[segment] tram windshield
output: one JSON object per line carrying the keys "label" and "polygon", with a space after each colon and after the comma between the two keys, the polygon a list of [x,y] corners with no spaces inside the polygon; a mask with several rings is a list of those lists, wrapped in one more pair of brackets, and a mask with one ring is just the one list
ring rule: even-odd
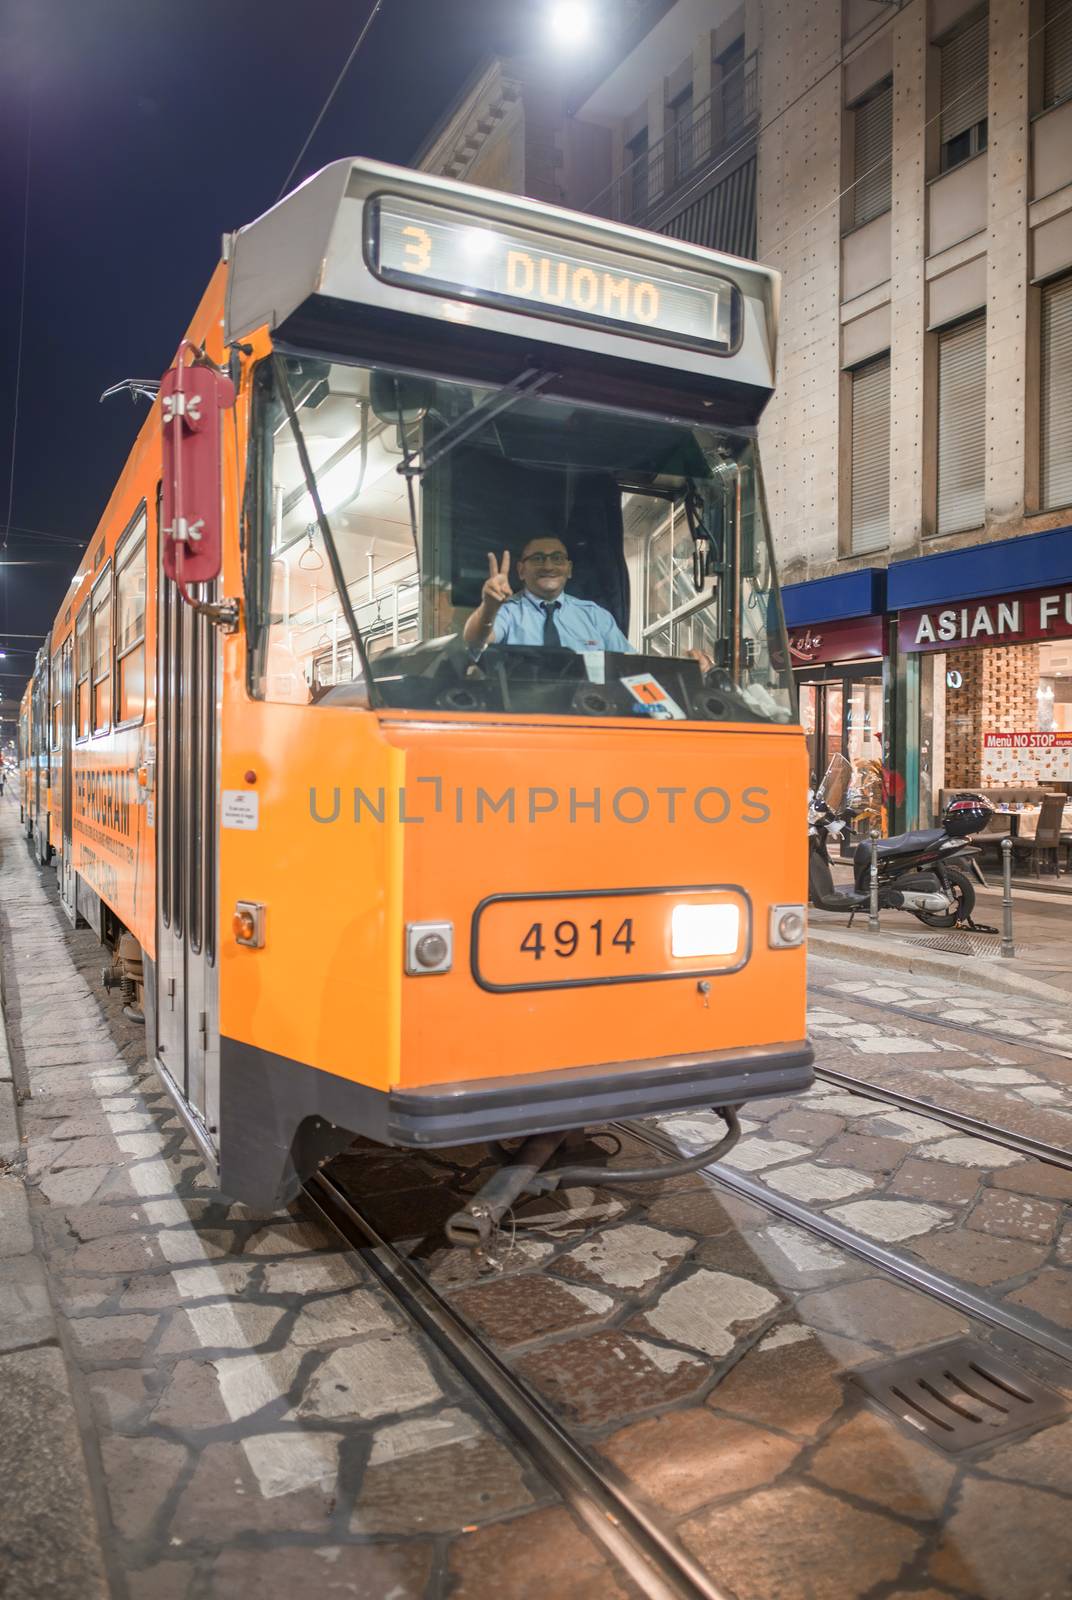
{"label": "tram windshield", "polygon": [[277,356],[257,369],[253,467],[247,504],[247,605],[250,622],[250,689],[268,701],[426,710],[784,723],[793,716],[791,675],[752,434],[545,396],[536,371],[498,389],[318,358]]}

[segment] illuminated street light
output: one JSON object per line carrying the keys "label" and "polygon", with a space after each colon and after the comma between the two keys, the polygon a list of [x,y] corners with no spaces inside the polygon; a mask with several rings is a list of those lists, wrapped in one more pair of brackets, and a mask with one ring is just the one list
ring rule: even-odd
{"label": "illuminated street light", "polygon": [[561,46],[575,48],[587,42],[592,32],[592,15],[588,0],[556,0],[549,12],[549,26],[551,34]]}

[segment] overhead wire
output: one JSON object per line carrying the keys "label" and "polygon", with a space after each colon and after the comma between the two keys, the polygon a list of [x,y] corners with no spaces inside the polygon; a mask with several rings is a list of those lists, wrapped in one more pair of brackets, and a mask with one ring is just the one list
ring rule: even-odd
{"label": "overhead wire", "polygon": [[375,0],[373,7],[359,32],[339,74],[283,183],[274,203],[278,203],[286,192],[321,123],[360,49],[377,15],[382,8],[383,0]]}
{"label": "overhead wire", "polygon": [[[709,187],[711,180],[725,167],[731,166],[741,151],[756,143],[861,50],[871,43],[875,36],[898,19],[917,0],[900,0],[888,16],[876,19],[874,24],[862,38],[853,41],[850,47],[840,52],[836,59],[791,100],[777,110],[754,130],[749,130],[710,167],[704,169],[693,185],[687,185],[674,198],[686,204],[690,194]],[[882,158],[859,174],[834,196],[811,213],[809,220],[764,248],[764,256],[780,248],[811,226],[814,219],[841,202],[858,184],[892,160],[892,156]],[[920,131],[924,131],[948,112],[950,105],[970,94],[989,79],[989,67],[986,74],[974,80],[950,102],[924,121]],[[1047,18],[1027,36],[1028,45],[1064,18],[1072,8],[1072,0],[1065,7]]]}
{"label": "overhead wire", "polygon": [[[843,67],[857,53],[868,45],[873,37],[911,5],[916,0],[897,0],[896,8],[889,16],[878,19],[862,38],[854,40],[849,48],[841,50],[832,64],[785,105],[776,110],[765,123],[743,135],[711,168],[705,168],[694,184],[685,186],[682,197],[687,198],[691,192],[707,185],[712,177],[724,167],[731,164],[739,153],[767,132],[801,103],[832,75]],[[634,165],[650,158],[650,150],[645,157],[641,157]],[[583,209],[591,210],[592,201]]]}
{"label": "overhead wire", "polygon": [[20,401],[21,373],[24,338],[28,243],[28,226],[30,191],[32,129],[32,100],[28,106],[24,190],[24,207],[18,329],[13,397],[12,433],[7,508],[4,531],[0,539],[0,550],[6,547],[13,509],[17,439]]}
{"label": "overhead wire", "polygon": [[[16,458],[24,335],[28,245],[28,227],[30,191],[32,125],[32,99],[28,105],[24,197],[24,208],[17,346],[13,398],[12,428],[7,507],[4,532],[0,537],[0,552],[6,548],[14,502]],[[0,585],[0,623],[6,623],[8,612],[8,584]]]}
{"label": "overhead wire", "polygon": [[81,537],[64,535],[21,524],[10,523],[8,531],[17,537],[24,536],[31,537],[35,539],[76,545],[82,549],[88,542],[87,537]]}
{"label": "overhead wire", "polygon": [[[833,197],[819,206],[810,214],[809,219],[765,248],[765,255],[784,246],[810,227],[818,217],[840,203],[859,183],[888,164],[892,164],[893,154],[891,149],[890,156],[882,158],[860,173]],[[986,73],[975,79],[947,104],[940,107],[920,125],[919,132],[924,132],[948,113],[951,106],[974,92],[981,83],[989,83],[989,67]],[[1063,9],[1048,17],[1026,37],[1027,46],[1072,11],[1072,0]],[[912,4],[914,0],[905,0],[905,5]],[[905,7],[899,7],[896,16]]]}

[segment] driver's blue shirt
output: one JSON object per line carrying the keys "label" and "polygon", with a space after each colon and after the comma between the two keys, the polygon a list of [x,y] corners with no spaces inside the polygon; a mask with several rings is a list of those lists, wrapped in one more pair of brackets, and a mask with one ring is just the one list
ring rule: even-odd
{"label": "driver's blue shirt", "polygon": [[[631,654],[636,652],[609,612],[595,602],[574,598],[563,591],[558,597],[558,608],[554,613],[555,626],[563,647],[579,652],[604,650]],[[495,619],[489,643],[542,647],[544,638],[545,613],[542,602],[524,589],[502,605]]]}

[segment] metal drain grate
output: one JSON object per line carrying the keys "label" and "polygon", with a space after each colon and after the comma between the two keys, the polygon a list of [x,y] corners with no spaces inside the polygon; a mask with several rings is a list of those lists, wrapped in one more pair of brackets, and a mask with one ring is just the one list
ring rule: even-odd
{"label": "metal drain grate", "polygon": [[[913,938],[906,941],[916,947],[927,948],[960,955],[993,958],[1000,957],[1001,945],[1000,938],[960,933],[951,933],[928,938]],[[1018,956],[1023,954],[1024,947],[1014,945],[1014,954]]]}
{"label": "metal drain grate", "polygon": [[849,1375],[873,1399],[949,1454],[956,1453],[1035,1429],[1065,1414],[1067,1407],[1062,1397],[986,1346],[972,1339],[961,1339]]}

